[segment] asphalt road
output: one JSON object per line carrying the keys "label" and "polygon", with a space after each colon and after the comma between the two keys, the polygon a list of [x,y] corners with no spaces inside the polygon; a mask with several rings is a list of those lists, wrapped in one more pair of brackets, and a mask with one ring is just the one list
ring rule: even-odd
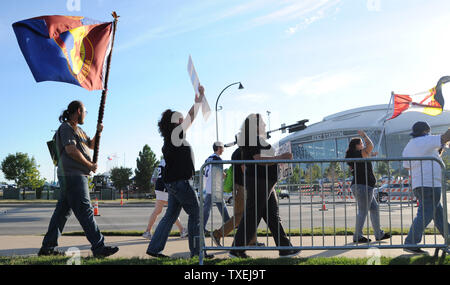
{"label": "asphalt road", "polygon": [[[312,200],[308,197],[303,198],[300,204],[299,196],[289,199],[280,200],[280,217],[287,233],[291,229],[308,229],[320,227],[353,228],[355,223],[356,210],[354,202],[343,203],[341,199],[336,203],[326,203],[326,211],[322,211],[321,198],[316,197]],[[35,206],[5,207],[0,204],[0,235],[40,235],[46,232],[54,207],[42,206]],[[145,205],[127,205],[112,207],[100,207],[100,216],[95,218],[101,230],[145,230],[149,217],[153,210],[153,206]],[[391,202],[391,204],[380,204],[380,217],[382,227],[403,228],[408,229],[417,211],[417,207],[408,203]],[[210,217],[207,229],[216,228],[221,225],[221,217],[215,206],[213,213]],[[73,214],[66,224],[64,232],[83,231]],[[180,219],[183,225],[187,226],[187,215],[183,210],[180,215]],[[164,214],[164,210],[153,227],[155,230],[157,224]],[[267,225],[261,221],[260,228],[265,229]],[[232,216],[232,207],[228,206],[228,211]],[[172,230],[177,230],[176,225]],[[327,200],[332,201],[332,197]]]}

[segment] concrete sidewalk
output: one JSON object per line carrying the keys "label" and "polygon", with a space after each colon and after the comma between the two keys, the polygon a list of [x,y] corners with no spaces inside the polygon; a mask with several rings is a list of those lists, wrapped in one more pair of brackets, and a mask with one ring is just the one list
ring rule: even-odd
{"label": "concrete sidewalk", "polygon": [[[43,236],[0,236],[0,256],[36,256],[43,240]],[[108,236],[104,238],[107,245],[114,245],[120,248],[119,252],[108,258],[129,258],[133,257],[144,258],[153,258],[145,254],[149,241],[141,237],[133,236]],[[305,258],[322,257],[339,257],[360,258],[371,257],[377,254],[376,249],[350,249],[346,250],[303,250],[297,257]],[[357,246],[352,241],[352,236],[337,236],[335,241],[334,236],[318,237],[313,238],[309,237],[291,237],[291,243],[295,246],[311,246],[314,242],[314,246],[321,247],[324,243],[327,247],[336,245],[341,246]],[[169,238],[163,253],[173,258],[189,258],[188,238],[170,237]],[[59,250],[65,251],[71,247],[75,247],[79,249],[82,257],[91,256],[90,245],[84,236],[73,237],[71,236],[61,236],[59,240]],[[250,250],[246,253],[253,258],[278,258],[278,251],[268,250]],[[379,254],[386,257],[411,257],[412,255],[400,249],[380,249]],[[216,258],[224,259],[229,258],[227,250],[211,250],[207,252],[214,254]],[[258,237],[258,241],[274,246],[273,238],[269,236],[269,240],[265,237]],[[401,244],[401,236],[394,236],[392,239],[392,245],[396,245]],[[426,240],[427,244],[435,244],[434,236],[426,236]],[[207,237],[205,240],[207,247],[213,246],[211,238]],[[232,237],[225,238],[225,245],[230,246],[232,242]],[[382,245],[391,245],[390,239],[381,242]],[[370,245],[376,247],[380,243],[371,241]],[[434,254],[434,249],[424,249],[432,255]],[[441,243],[443,239],[437,236],[437,243]],[[369,237],[374,240],[373,236]]]}

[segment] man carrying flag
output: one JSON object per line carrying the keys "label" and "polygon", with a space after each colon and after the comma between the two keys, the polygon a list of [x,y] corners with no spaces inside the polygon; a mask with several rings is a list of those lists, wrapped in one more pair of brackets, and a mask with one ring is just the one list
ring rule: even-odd
{"label": "man carrying flag", "polygon": [[[48,81],[56,81],[74,84],[89,90],[103,90],[96,133],[94,139],[90,139],[78,125],[83,125],[86,114],[85,106],[79,101],[72,101],[60,117],[61,125],[55,135],[56,148],[58,164],[58,178],[61,189],[61,193],[38,255],[65,255],[54,249],[57,245],[57,240],[64,228],[66,222],[72,210],[80,223],[91,245],[92,251],[95,257],[106,257],[118,252],[118,247],[104,246],[104,238],[100,231],[94,218],[89,195],[88,176],[97,170],[98,147],[101,133],[103,128],[102,122],[108,82],[109,69],[116,25],[118,16],[113,11],[114,22],[108,22],[104,23],[80,17],[64,16],[43,16],[16,22],[13,26],[20,48],[34,77],[37,82]],[[94,158],[90,156],[88,149],[94,149]]]}

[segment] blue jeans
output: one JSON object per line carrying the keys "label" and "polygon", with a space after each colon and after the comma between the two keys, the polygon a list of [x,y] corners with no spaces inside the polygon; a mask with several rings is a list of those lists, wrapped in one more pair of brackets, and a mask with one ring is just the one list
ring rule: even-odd
{"label": "blue jeans", "polygon": [[355,197],[357,204],[357,215],[356,219],[355,232],[353,238],[355,240],[359,240],[363,235],[363,227],[369,211],[370,211],[370,217],[374,233],[376,239],[380,239],[384,236],[384,232],[381,230],[380,225],[379,207],[377,202],[374,196],[374,188],[366,185],[357,184],[350,187]]}
{"label": "blue jeans", "polygon": [[[204,229],[206,230],[207,221],[208,221],[211,210],[212,202],[212,194],[207,193],[204,200],[203,217],[204,221],[203,222]],[[226,223],[230,218],[229,214],[224,201],[223,202],[223,198],[221,202],[215,202],[216,206],[218,210],[222,216],[223,223]]]}
{"label": "blue jeans", "polygon": [[[418,187],[413,190],[416,197],[419,201],[419,206],[417,210],[417,214],[412,223],[409,233],[405,240],[405,244],[417,244],[421,241],[424,230],[433,219],[434,224],[441,234],[444,236],[444,223],[443,208],[440,202],[441,194],[441,187]],[[447,228],[450,229],[450,223]]]}
{"label": "blue jeans", "polygon": [[167,241],[168,237],[173,225],[178,217],[182,208],[188,215],[188,230],[189,248],[191,253],[191,257],[199,254],[199,205],[196,193],[192,188],[187,180],[182,180],[165,184],[168,191],[168,206],[164,216],[159,223],[149,244],[147,251],[149,253],[157,254],[163,250]]}
{"label": "blue jeans", "polygon": [[72,211],[82,227],[88,240],[91,244],[91,249],[94,253],[100,250],[104,247],[104,238],[99,229],[95,220],[89,194],[88,180],[87,176],[59,176],[58,178],[61,190],[59,199],[57,203],[49,224],[48,230],[45,236],[42,244],[42,248],[47,249],[53,249],[58,246],[57,240],[63,231],[66,221],[71,215]]}

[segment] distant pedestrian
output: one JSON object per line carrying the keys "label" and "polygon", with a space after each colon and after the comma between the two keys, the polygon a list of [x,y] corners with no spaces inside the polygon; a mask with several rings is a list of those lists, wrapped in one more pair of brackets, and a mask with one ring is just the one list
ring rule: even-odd
{"label": "distant pedestrian", "polygon": [[[353,241],[359,243],[370,242],[371,240],[363,236],[363,227],[368,213],[370,210],[370,216],[375,235],[377,241],[390,238],[390,234],[385,233],[381,230],[380,225],[379,206],[374,196],[374,189],[376,182],[371,162],[348,162],[353,178],[351,185],[351,189],[356,198],[357,208],[357,213],[355,229],[353,237]],[[350,141],[345,158],[367,158],[372,156],[373,143],[364,131],[358,131],[358,134],[364,139],[364,145],[361,138],[354,138]]]}
{"label": "distant pedestrian", "polygon": [[[153,225],[161,212],[164,206],[168,205],[168,193],[163,181],[163,176],[165,165],[164,159],[161,160],[158,166],[155,170],[156,174],[155,187],[156,200],[155,207],[149,219],[148,225],[146,230],[142,236],[147,239],[151,240],[152,234],[151,235]],[[178,217],[175,223],[178,228],[180,232],[180,237],[183,238],[188,235],[187,229],[183,227],[179,218]]]}
{"label": "distant pedestrian", "polygon": [[[228,211],[223,198],[221,200],[223,201],[218,201],[212,190],[215,187],[212,185],[213,179],[212,175],[213,175],[212,171],[213,165],[210,164],[205,167],[204,173],[205,187],[205,194],[203,209],[203,214],[204,219],[203,224],[205,230],[205,234],[209,232],[206,227],[209,217],[212,205],[212,203],[215,203],[218,210],[222,217],[223,223],[224,223],[230,219]],[[205,163],[213,161],[218,161],[222,160],[220,156],[221,156],[224,150],[224,144],[221,142],[215,142],[213,145],[213,149],[214,153],[210,156],[208,158]],[[219,179],[223,179],[222,175]],[[223,191],[223,188],[218,190]]]}
{"label": "distant pedestrian", "polygon": [[[197,114],[204,96],[204,89],[201,85],[199,88],[199,97],[196,96],[195,103],[191,108],[185,120],[181,113],[173,111],[169,109],[163,112],[161,119],[158,123],[159,131],[164,140],[162,151],[166,165],[163,176],[163,180],[168,191],[168,207],[164,216],[159,223],[151,240],[147,250],[147,254],[154,257],[168,257],[161,253],[165,247],[171,228],[178,217],[182,208],[188,215],[188,232],[189,246],[191,257],[199,255],[200,251],[199,208],[199,204],[196,192],[191,186],[189,181],[195,173],[193,151],[186,139],[186,131],[191,125]],[[205,254],[206,258],[212,257]]]}
{"label": "distant pedestrian", "polygon": [[[105,246],[103,237],[94,218],[93,210],[90,199],[88,183],[88,177],[91,172],[96,172],[97,168],[97,164],[92,162],[89,150],[94,148],[96,137],[90,139],[79,125],[83,125],[87,112],[82,102],[73,100],[59,118],[61,124],[55,135],[56,144],[59,153],[58,170],[58,178],[60,186],[60,196],[50,221],[48,230],[44,238],[41,249],[38,254],[39,256],[56,255],[65,255],[56,250],[58,238],[63,231],[66,221],[70,216],[72,211],[82,227],[88,240],[89,240],[94,257],[104,257],[112,255],[118,251],[118,247]],[[97,133],[102,133],[103,127],[100,123],[97,127]]]}
{"label": "distant pedestrian", "polygon": [[[410,170],[412,188],[415,196],[419,202],[419,206],[417,210],[417,214],[413,221],[409,232],[405,240],[405,245],[417,245],[421,241],[424,230],[432,220],[441,234],[444,236],[444,223],[448,220],[443,214],[443,208],[441,203],[442,171],[440,164],[435,161],[429,161],[425,160],[421,161],[403,161],[403,167]],[[417,122],[413,125],[411,134],[412,138],[405,147],[402,154],[404,158],[411,157],[433,157],[444,164],[441,157],[446,145],[450,140],[450,128],[443,135],[430,135],[431,129],[427,122]],[[404,250],[415,254],[429,254],[418,247],[405,248]],[[447,228],[450,230],[450,223]]]}
{"label": "distant pedestrian", "polygon": [[[245,170],[245,176],[244,183],[246,190],[246,204],[243,218],[241,220],[232,246],[238,247],[247,246],[257,233],[258,226],[262,218],[266,222],[277,246],[288,248],[279,251],[280,257],[288,257],[297,255],[301,250],[288,249],[292,246],[285,232],[280,220],[277,197],[274,190],[274,186],[277,182],[277,164],[248,164],[242,166]],[[266,141],[266,131],[264,122],[259,114],[251,114],[245,119],[238,137],[238,144],[241,149],[242,160],[261,160],[292,159],[292,153],[285,153],[275,157],[275,152],[271,145]],[[244,250],[230,250],[230,257],[249,258]]]}

